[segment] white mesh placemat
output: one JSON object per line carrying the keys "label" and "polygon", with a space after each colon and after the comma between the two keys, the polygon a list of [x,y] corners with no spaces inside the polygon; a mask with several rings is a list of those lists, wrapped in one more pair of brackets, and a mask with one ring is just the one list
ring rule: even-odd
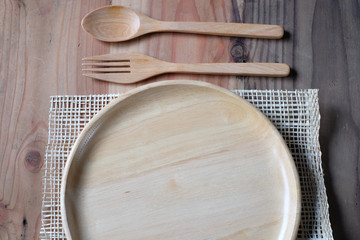
{"label": "white mesh placemat", "polygon": [[[254,105],[268,117],[281,133],[291,151],[299,174],[300,180],[302,199],[301,219],[298,234],[298,239],[333,239],[329,217],[327,197],[324,183],[320,148],[318,139],[320,119],[317,90],[285,91],[261,90],[237,90],[233,91]],[[62,226],[60,210],[60,191],[62,172],[69,152],[78,135],[94,114],[100,110],[113,99],[120,95],[109,95],[63,96],[52,96],[49,117],[49,137],[45,157],[43,184],[42,224],[40,239],[66,239]]]}

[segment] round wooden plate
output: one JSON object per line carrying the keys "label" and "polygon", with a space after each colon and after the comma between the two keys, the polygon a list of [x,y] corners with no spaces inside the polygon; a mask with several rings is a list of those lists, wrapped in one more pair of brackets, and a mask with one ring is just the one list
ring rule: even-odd
{"label": "round wooden plate", "polygon": [[297,172],[288,149],[279,133],[266,117],[250,104],[227,90],[207,83],[191,81],[163,81],[139,87],[113,101],[96,115],[85,128],[74,145],[65,167],[62,185],[61,201],[63,224],[68,239],[78,240],[83,239],[193,239],[295,239],[298,227],[300,208],[300,193]]}

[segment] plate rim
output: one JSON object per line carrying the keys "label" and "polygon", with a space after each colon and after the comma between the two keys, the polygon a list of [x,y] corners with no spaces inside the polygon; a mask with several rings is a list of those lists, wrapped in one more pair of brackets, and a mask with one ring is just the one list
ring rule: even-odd
{"label": "plate rim", "polygon": [[[291,234],[290,239],[296,239],[300,222],[301,210],[301,193],[299,175],[292,155],[284,139],[277,128],[274,125],[263,113],[252,104],[229,90],[219,86],[206,82],[191,80],[166,80],[147,84],[135,88],[128,91],[116,98],[112,100],[92,117],[88,123],[85,126],[78,136],[72,147],[63,170],[63,175],[61,180],[60,201],[60,210],[63,227],[66,236],[68,240],[72,240],[70,228],[68,222],[68,218],[66,208],[66,190],[69,171],[73,161],[78,151],[80,145],[93,127],[96,124],[101,120],[103,116],[119,103],[130,97],[142,92],[150,89],[164,86],[181,85],[186,85],[204,87],[219,91],[225,94],[236,98],[244,104],[249,106],[261,116],[263,120],[267,122],[270,128],[271,128],[286,152],[290,167],[294,178],[296,189],[296,212],[293,227]],[[285,237],[289,237],[287,234]]]}

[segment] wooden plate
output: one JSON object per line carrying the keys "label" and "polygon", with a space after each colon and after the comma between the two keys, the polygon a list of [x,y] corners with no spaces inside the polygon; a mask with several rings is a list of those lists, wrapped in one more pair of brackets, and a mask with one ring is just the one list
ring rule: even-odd
{"label": "wooden plate", "polygon": [[300,208],[300,193],[297,172],[288,149],[280,135],[271,123],[253,106],[227,90],[203,82],[187,81],[164,81],[143,86],[133,90],[112,102],[95,116],[85,128],[74,145],[65,167],[61,197],[63,225],[68,239],[131,239],[292,239],[296,237]]}

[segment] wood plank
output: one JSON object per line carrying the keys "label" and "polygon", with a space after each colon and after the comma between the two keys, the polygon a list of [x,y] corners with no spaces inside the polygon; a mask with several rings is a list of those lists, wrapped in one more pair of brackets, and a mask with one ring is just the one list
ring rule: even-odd
{"label": "wood plank", "polygon": [[0,140],[0,239],[37,239],[41,222],[41,217],[40,213],[42,196],[41,183],[44,154],[48,134],[47,123],[49,103],[49,96],[57,94],[77,94],[102,93],[107,91],[107,84],[93,81],[84,82],[81,76],[80,58],[84,55],[104,53],[109,51],[108,46],[85,35],[80,29],[80,21],[82,17],[88,10],[109,3],[105,1],[8,1],[0,2],[0,14],[2,21],[0,28],[0,52],[1,56],[0,67],[0,117],[1,121]]}
{"label": "wood plank", "polygon": [[282,23],[289,36],[283,40],[283,45],[274,47],[274,42],[268,43],[252,40],[244,40],[245,49],[250,49],[248,55],[254,60],[264,61],[269,60],[276,61],[279,56],[295,70],[291,81],[284,79],[279,82],[250,79],[244,82],[244,88],[274,88],[291,89],[314,88],[320,89],[319,98],[321,116],[320,141],[323,154],[323,163],[330,207],[330,215],[335,239],[357,239],[360,234],[360,210],[359,203],[360,197],[359,162],[360,111],[358,106],[360,87],[360,71],[357,69],[360,63],[360,44],[360,11],[359,4],[355,1],[277,1],[273,2],[261,0],[257,1],[244,1],[244,20],[257,22],[267,18]]}
{"label": "wood plank", "polygon": [[[232,47],[232,54],[235,61],[244,62],[282,62],[287,64],[294,70],[293,55],[294,33],[295,35],[294,24],[294,1],[246,1],[234,0],[233,3],[235,4],[234,11],[240,11],[235,13],[234,16],[236,22],[271,24],[279,25],[283,26],[285,33],[283,39],[277,40],[258,39],[238,38],[234,39]],[[243,87],[245,89],[286,89],[293,90],[294,74],[293,72],[288,78],[238,77],[239,81],[239,87]]]}
{"label": "wood plank", "polygon": [[330,2],[317,0],[312,12],[313,16],[311,42],[313,67],[310,86],[320,89],[320,109],[322,116],[320,136],[320,142],[322,147],[326,181],[329,197],[331,220],[334,230],[334,239],[357,239],[360,234],[360,207],[359,203],[360,181],[359,165],[360,161],[359,149],[360,141],[360,110],[359,106],[360,74],[358,67],[360,63],[360,7],[355,1]]}

